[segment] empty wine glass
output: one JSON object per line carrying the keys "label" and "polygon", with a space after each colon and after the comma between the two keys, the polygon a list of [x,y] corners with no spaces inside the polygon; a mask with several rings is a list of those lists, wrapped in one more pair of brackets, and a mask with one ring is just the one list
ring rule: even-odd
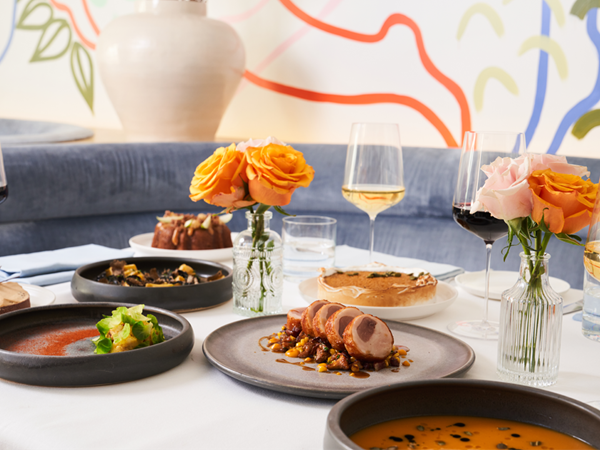
{"label": "empty wine glass", "polygon": [[497,157],[505,157],[516,158],[525,151],[525,142],[523,133],[503,132],[466,132],[464,137],[456,187],[453,200],[453,216],[456,223],[484,241],[486,249],[486,262],[484,288],[484,311],[482,320],[475,320],[461,321],[449,324],[448,328],[453,332],[461,336],[484,339],[498,339],[499,324],[488,320],[489,285],[491,254],[493,242],[508,234],[508,226],[503,220],[493,217],[489,212],[481,211],[471,214],[471,205],[475,203],[477,192],[484,184],[487,177],[481,169],[483,165],[490,165]]}
{"label": "empty wine glass", "polygon": [[3,159],[2,151],[0,147],[0,204],[4,202],[7,199],[8,195],[8,188],[5,173]]}
{"label": "empty wine glass", "polygon": [[372,262],[372,257],[374,242],[374,225],[376,216],[381,212],[400,202],[404,198],[405,192],[403,177],[402,149],[400,143],[399,129],[397,124],[370,123],[354,123],[352,127],[347,153],[344,182],[342,188],[342,193],[345,199],[368,214],[370,219],[370,245],[369,262]]}

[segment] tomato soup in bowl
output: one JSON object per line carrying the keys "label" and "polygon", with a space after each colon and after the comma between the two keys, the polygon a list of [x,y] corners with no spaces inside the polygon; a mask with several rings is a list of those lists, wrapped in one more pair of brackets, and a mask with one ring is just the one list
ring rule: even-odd
{"label": "tomato soup in bowl", "polygon": [[428,380],[386,386],[361,392],[348,397],[336,404],[329,413],[324,444],[324,450],[394,449],[479,449],[545,449],[587,449],[600,448],[600,411],[581,402],[547,391],[505,383],[474,380]]}

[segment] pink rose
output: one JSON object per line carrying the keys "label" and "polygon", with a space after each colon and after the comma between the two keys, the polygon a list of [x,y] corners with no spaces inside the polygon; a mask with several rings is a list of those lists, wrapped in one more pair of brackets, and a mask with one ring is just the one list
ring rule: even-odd
{"label": "pink rose", "polygon": [[529,154],[531,161],[531,172],[549,169],[556,173],[567,174],[583,177],[584,176],[589,177],[590,173],[585,166],[581,166],[568,164],[565,156],[561,156],[546,154]]}
{"label": "pink rose", "polygon": [[494,217],[506,221],[529,216],[533,209],[533,198],[529,187],[528,178],[534,171],[539,170],[551,169],[553,172],[578,176],[589,176],[589,172],[586,167],[568,164],[566,157],[562,156],[543,154],[525,154],[515,159],[498,157],[491,165],[482,166],[481,169],[488,177],[483,187],[479,189],[476,199],[471,208],[471,213],[479,211],[487,211]]}
{"label": "pink rose", "polygon": [[480,211],[487,211],[494,217],[505,221],[527,216],[531,213],[533,206],[532,196],[527,179],[531,173],[531,160],[526,154],[515,159],[498,157],[491,165],[482,166],[481,170],[489,177],[483,187],[479,189],[475,202],[471,207],[471,214]]}

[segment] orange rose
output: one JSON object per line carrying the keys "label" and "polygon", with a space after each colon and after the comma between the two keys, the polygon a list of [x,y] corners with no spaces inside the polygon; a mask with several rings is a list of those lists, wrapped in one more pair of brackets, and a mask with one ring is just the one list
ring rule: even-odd
{"label": "orange rose", "polygon": [[576,232],[589,225],[595,201],[598,185],[575,175],[556,173],[549,169],[534,171],[528,179],[529,185],[533,195],[533,209],[531,216],[536,223],[540,223],[543,217],[545,223],[551,232],[571,234]]}
{"label": "orange rose", "polygon": [[245,171],[247,164],[244,153],[236,150],[236,144],[231,144],[228,148],[220,147],[206,160],[197,167],[190,188],[190,197],[194,202],[204,199],[207,203],[232,209],[244,208],[257,202],[244,200],[245,194],[242,179],[246,182],[248,181]]}
{"label": "orange rose", "polygon": [[264,146],[255,148],[249,147],[246,151],[246,157],[248,164],[246,169],[251,197],[258,202],[272,206],[283,206],[289,204],[292,194],[298,186],[308,187],[314,177],[314,170],[311,166],[307,165],[302,153],[287,145],[280,145],[273,143]]}

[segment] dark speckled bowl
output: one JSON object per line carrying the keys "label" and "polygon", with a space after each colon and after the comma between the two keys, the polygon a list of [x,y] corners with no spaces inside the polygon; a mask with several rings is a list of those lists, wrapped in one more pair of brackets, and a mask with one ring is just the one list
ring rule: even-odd
{"label": "dark speckled bowl", "polygon": [[181,258],[159,257],[126,258],[127,264],[135,264],[140,270],[144,271],[156,268],[160,271],[165,268],[174,269],[185,263],[193,268],[199,275],[210,276],[221,270],[226,277],[219,280],[195,285],[154,288],[111,285],[101,283],[94,281],[98,275],[108,268],[112,260],[103,261],[83,266],[78,269],[74,275],[71,284],[72,295],[80,302],[121,302],[147,305],[166,309],[178,312],[184,312],[210,308],[226,302],[232,298],[232,270],[227,266],[214,262]]}
{"label": "dark speckled bowl", "polygon": [[517,421],[546,427],[575,437],[600,450],[600,411],[579,401],[547,391],[505,383],[477,380],[451,380],[445,379],[402,383],[363,391],[352,395],[338,402],[329,413],[324,442],[324,450],[361,450],[347,437],[366,427],[394,419],[421,416],[440,416],[447,415],[485,417]]}

